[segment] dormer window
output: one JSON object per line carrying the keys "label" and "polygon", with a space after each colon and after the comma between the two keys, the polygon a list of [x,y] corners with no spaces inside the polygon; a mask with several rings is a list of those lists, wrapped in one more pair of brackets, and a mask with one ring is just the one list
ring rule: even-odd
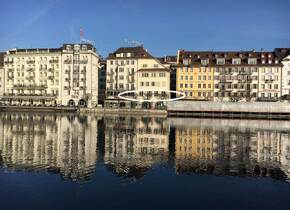
{"label": "dormer window", "polygon": [[276,64],[280,63],[279,62],[276,58],[275,63]]}
{"label": "dormer window", "polygon": [[262,64],[265,64],[265,60],[262,60]]}
{"label": "dormer window", "polygon": [[271,58],[273,56],[270,54],[268,54],[268,58]]}
{"label": "dormer window", "polygon": [[263,54],[261,54],[261,57],[264,58],[266,56]]}
{"label": "dormer window", "polygon": [[241,59],[239,58],[233,58],[232,60],[232,64],[236,65],[240,65],[241,63]]}
{"label": "dormer window", "polygon": [[252,65],[256,65],[257,64],[257,60],[254,58],[249,58],[248,60],[248,64]]}
{"label": "dormer window", "polygon": [[223,58],[218,58],[217,60],[217,64],[220,65],[224,65],[225,63],[225,59]]}
{"label": "dormer window", "polygon": [[72,49],[71,45],[67,45],[66,48],[66,50],[70,50],[69,51]]}
{"label": "dormer window", "polygon": [[127,57],[131,57],[131,53],[127,53]]}
{"label": "dormer window", "polygon": [[202,59],[201,62],[202,65],[208,65],[209,61],[208,59]]}
{"label": "dormer window", "polygon": [[116,54],[116,57],[121,57],[121,54]]}
{"label": "dormer window", "polygon": [[87,45],[82,45],[82,50],[86,51],[87,49]]}
{"label": "dormer window", "polygon": [[271,64],[272,64],[272,60],[268,60],[268,63]]}
{"label": "dormer window", "polygon": [[80,51],[80,46],[78,45],[74,45],[74,50],[78,51],[79,49]]}
{"label": "dormer window", "polygon": [[183,62],[184,65],[189,65],[189,59],[184,59]]}

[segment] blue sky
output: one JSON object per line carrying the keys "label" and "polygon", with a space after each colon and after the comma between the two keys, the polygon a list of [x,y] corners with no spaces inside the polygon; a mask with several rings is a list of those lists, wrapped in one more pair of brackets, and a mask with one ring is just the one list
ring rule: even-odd
{"label": "blue sky", "polygon": [[124,39],[141,41],[148,50],[155,56],[159,56],[176,54],[178,49],[197,50],[247,50],[254,49],[258,50],[262,48],[271,50],[276,47],[290,47],[290,0],[284,0],[166,0],[44,0],[0,0],[1,7],[0,12],[0,51],[15,47],[21,48],[34,47],[57,47],[64,43],[79,42],[79,29],[82,25],[84,29],[84,38],[94,41],[99,52],[104,57],[119,47],[126,46]]}

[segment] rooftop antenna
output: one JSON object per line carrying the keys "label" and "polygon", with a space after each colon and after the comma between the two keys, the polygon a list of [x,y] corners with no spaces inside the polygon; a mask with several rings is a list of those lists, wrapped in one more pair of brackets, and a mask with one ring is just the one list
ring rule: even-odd
{"label": "rooftop antenna", "polygon": [[138,46],[143,47],[143,43],[139,41],[135,40],[129,40],[125,38],[124,41],[128,46],[135,47],[140,47]]}
{"label": "rooftop antenna", "polygon": [[82,26],[80,26],[80,35],[79,33],[80,37],[80,43],[82,43],[83,39],[84,31]]}

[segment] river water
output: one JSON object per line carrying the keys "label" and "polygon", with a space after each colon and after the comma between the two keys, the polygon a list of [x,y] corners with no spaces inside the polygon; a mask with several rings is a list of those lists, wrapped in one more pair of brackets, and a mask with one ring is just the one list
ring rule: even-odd
{"label": "river water", "polygon": [[268,121],[219,119],[143,117],[139,116],[104,116],[45,113],[16,113],[2,112],[0,118],[0,209],[50,210],[67,209],[220,209],[290,209],[290,121]]}

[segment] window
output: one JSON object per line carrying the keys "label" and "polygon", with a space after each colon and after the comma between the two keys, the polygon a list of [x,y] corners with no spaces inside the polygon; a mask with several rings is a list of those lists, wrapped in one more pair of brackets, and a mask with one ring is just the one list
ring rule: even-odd
{"label": "window", "polygon": [[256,65],[257,63],[257,59],[255,58],[249,58],[248,60],[248,64],[252,65]]}
{"label": "window", "polygon": [[151,86],[155,86],[155,82],[151,82]]}
{"label": "window", "polygon": [[217,60],[217,64],[220,65],[224,65],[225,63],[225,59],[223,58],[218,58]]}
{"label": "window", "polygon": [[143,64],[143,68],[147,68],[149,66],[147,64]]}
{"label": "window", "polygon": [[201,62],[202,65],[207,65],[209,62],[209,60],[207,59],[202,59]]}
{"label": "window", "polygon": [[232,64],[236,65],[240,65],[241,63],[241,59],[239,58],[233,58],[232,60]]}
{"label": "window", "polygon": [[180,87],[181,88],[183,88],[183,84],[181,82]]}

